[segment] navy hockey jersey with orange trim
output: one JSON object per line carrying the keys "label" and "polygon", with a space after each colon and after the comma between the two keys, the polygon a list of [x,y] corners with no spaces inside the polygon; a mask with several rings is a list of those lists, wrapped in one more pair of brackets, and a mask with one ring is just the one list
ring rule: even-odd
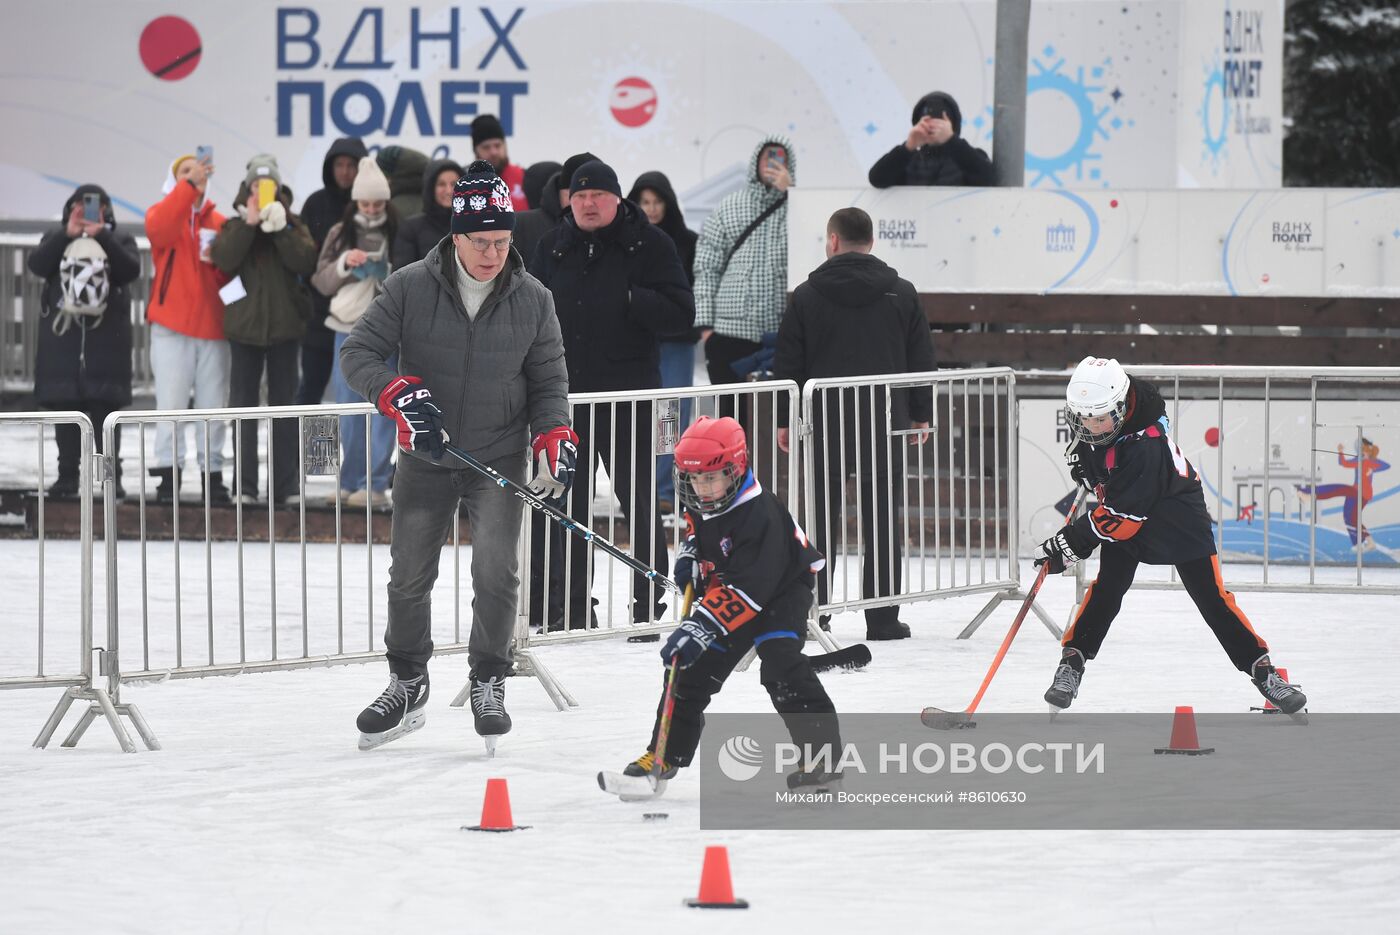
{"label": "navy hockey jersey with orange trim", "polygon": [[1123,433],[1113,443],[1100,447],[1081,442],[1073,450],[1096,489],[1098,504],[1073,524],[1076,539],[1084,545],[1116,544],[1143,563],[1168,565],[1216,554],[1215,541],[1199,475],[1169,435],[1164,402],[1153,384],[1130,376],[1129,408]]}
{"label": "navy hockey jersey with orange trim", "polygon": [[737,500],[722,513],[705,516],[686,510],[686,526],[696,540],[700,560],[713,568],[705,594],[696,603],[691,613],[702,613],[732,632],[756,619],[771,602],[796,584],[812,589],[815,575],[826,563],[785,506],[750,475]]}

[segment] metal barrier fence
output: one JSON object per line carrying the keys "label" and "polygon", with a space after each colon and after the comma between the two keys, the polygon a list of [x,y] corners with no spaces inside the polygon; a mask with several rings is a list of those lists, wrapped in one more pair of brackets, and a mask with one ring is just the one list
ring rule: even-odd
{"label": "metal barrier fence", "polygon": [[[35,363],[39,329],[50,325],[41,315],[41,297],[44,281],[27,270],[28,258],[42,238],[37,234],[0,233],[0,394],[24,394],[34,389]],[[153,272],[149,240],[138,236],[137,242],[141,260],[141,275],[127,287],[131,297],[133,389],[141,394],[154,389],[150,365],[150,332],[146,317],[146,308]]]}
{"label": "metal barrier fence", "polygon": [[[0,541],[10,584],[6,590],[5,626],[0,633],[0,690],[63,687],[65,691],[33,744],[45,748],[74,701],[90,702],[80,722],[62,745],[72,747],[96,716],[106,717],[124,751],[136,750],[118,717],[118,708],[107,691],[93,686],[93,427],[85,414],[77,412],[21,412],[0,414],[0,449],[6,474],[16,469],[26,447],[32,449],[37,488],[33,504],[38,547],[8,548],[11,541]],[[79,537],[76,543],[48,541],[48,432],[58,433],[70,429],[78,454]],[[55,600],[49,601],[50,583],[57,577]],[[33,579],[36,588],[26,595],[24,581]],[[128,712],[140,726],[139,712]]]}
{"label": "metal barrier fence", "polygon": [[[1211,367],[1129,367],[1129,373],[1152,381],[1162,392],[1175,438],[1204,429],[1213,455],[1194,464],[1205,480],[1207,504],[1215,521],[1215,536],[1226,584],[1234,591],[1400,595],[1400,530],[1394,522],[1377,529],[1367,528],[1366,510],[1376,513],[1389,494],[1374,491],[1372,475],[1390,468],[1377,454],[1400,447],[1400,368]],[[1161,578],[1139,575],[1134,587],[1180,588],[1174,567]],[[1076,566],[1076,609],[1087,590],[1085,562]],[[1342,512],[1343,532],[1320,522],[1324,509]],[[1339,484],[1320,484],[1337,466],[1343,469]],[[1322,503],[1332,496],[1350,506]]]}
{"label": "metal barrier fence", "polygon": [[[828,559],[827,579],[819,587],[819,611],[824,614],[859,609],[868,613],[871,609],[968,594],[987,593],[990,600],[958,636],[969,638],[1003,600],[1025,598],[1020,588],[1016,500],[1018,413],[1015,373],[1005,367],[889,376],[833,378],[809,381],[804,388],[800,434],[804,468],[805,527]],[[1056,637],[1061,631],[1038,605],[1036,615]],[[928,428],[898,428],[920,415],[927,416]]]}

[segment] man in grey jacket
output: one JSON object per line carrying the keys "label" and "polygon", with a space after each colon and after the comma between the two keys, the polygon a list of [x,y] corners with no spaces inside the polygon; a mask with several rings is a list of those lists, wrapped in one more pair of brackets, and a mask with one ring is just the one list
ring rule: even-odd
{"label": "man in grey jacket", "polygon": [[[504,680],[512,668],[512,642],[518,585],[516,552],[522,505],[488,477],[455,462],[443,445],[449,440],[509,479],[524,484],[527,434],[537,469],[529,489],[548,500],[563,497],[572,479],[577,440],[569,424],[568,383],[561,333],[550,292],[528,273],[510,241],[514,218],[509,192],[488,162],[471,164],[453,191],[451,233],[424,260],[393,273],[343,345],[340,361],[347,383],[397,423],[400,454],[394,485],[386,650],[391,672],[389,687],[359,715],[360,749],[370,749],[423,726],[428,692],[427,663],[432,654],[430,602],[442,548],[460,500],[466,504],[472,531],[473,618],[469,649],[472,706],[477,730],[490,750],[511,725],[504,706]],[[397,351],[399,373],[384,364]]]}

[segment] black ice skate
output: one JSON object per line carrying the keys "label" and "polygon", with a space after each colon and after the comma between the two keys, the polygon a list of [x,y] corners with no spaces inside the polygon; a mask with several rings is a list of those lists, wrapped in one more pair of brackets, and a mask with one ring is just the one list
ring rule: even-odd
{"label": "black ice skate", "polygon": [[504,675],[482,679],[473,673],[470,678],[470,698],[476,732],[483,738],[489,755],[494,756],[498,738],[511,730],[512,724],[504,703]]}
{"label": "black ice skate", "polygon": [[392,661],[390,682],[378,698],[359,714],[357,725],[360,731],[359,750],[370,750],[421,728],[426,722],[425,706],[429,696],[429,680],[425,669],[414,669]]}
{"label": "black ice skate", "polygon": [[1084,667],[1084,656],[1076,649],[1065,649],[1060,663],[1056,670],[1051,686],[1044,695],[1045,701],[1051,705],[1053,714],[1055,709],[1062,710],[1068,708],[1076,697],[1082,679]]}
{"label": "black ice skate", "polygon": [[[786,776],[786,784],[790,792],[827,797],[841,790],[841,773],[829,771],[819,768],[797,771]],[[820,802],[818,798],[812,802]]]}
{"label": "black ice skate", "polygon": [[655,755],[649,750],[624,768],[621,773],[600,771],[597,778],[600,789],[616,796],[623,802],[646,801],[660,796],[665,790],[668,781],[677,774],[679,767],[668,762],[662,770],[659,777],[654,777]]}
{"label": "black ice skate", "polygon": [[1285,714],[1294,716],[1304,708],[1307,703],[1306,695],[1293,685],[1281,678],[1271,663],[1269,656],[1265,654],[1255,661],[1251,670],[1251,678],[1261,695]]}

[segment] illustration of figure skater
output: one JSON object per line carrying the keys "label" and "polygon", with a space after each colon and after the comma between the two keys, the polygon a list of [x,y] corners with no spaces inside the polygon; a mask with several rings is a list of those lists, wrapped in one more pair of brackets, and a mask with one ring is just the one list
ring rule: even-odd
{"label": "illustration of figure skater", "polygon": [[1337,447],[1339,465],[1359,475],[1358,482],[1348,484],[1296,485],[1300,496],[1310,496],[1317,500],[1344,497],[1343,518],[1354,548],[1358,545],[1358,528],[1360,533],[1361,548],[1372,548],[1374,544],[1366,527],[1358,522],[1359,515],[1373,497],[1373,474],[1389,469],[1390,464],[1379,459],[1379,447],[1363,436],[1360,457],[1349,457],[1340,442]]}

